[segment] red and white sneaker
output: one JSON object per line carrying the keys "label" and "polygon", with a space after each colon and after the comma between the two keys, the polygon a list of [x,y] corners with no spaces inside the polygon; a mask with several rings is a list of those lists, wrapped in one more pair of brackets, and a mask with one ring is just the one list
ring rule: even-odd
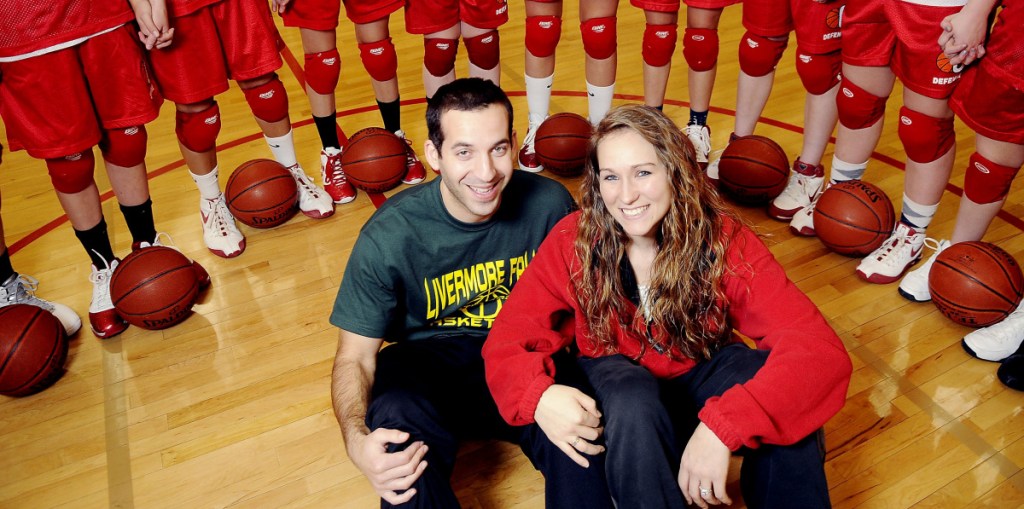
{"label": "red and white sneaker", "polygon": [[684,133],[693,145],[696,153],[697,162],[706,165],[709,161],[709,156],[711,148],[710,129],[707,125],[693,124],[689,124],[684,127]]}
{"label": "red and white sneaker", "polygon": [[[157,246],[169,247],[180,252],[174,244],[169,234],[162,232],[158,232],[153,242],[134,242],[131,249],[133,252],[150,247]],[[190,259],[199,284],[200,291],[204,290],[210,286],[211,282],[211,277],[204,267],[195,260]],[[168,240],[165,242],[161,242],[161,237],[164,237]]]}
{"label": "red and white sneaker", "polygon": [[518,154],[519,169],[529,172],[534,173],[543,171],[543,167],[536,155],[535,150],[535,138],[539,125],[529,127],[529,129]]}
{"label": "red and white sneaker", "polygon": [[790,221],[790,230],[795,234],[800,236],[811,237],[816,236],[813,219],[815,207],[818,201],[824,192],[831,186],[831,182],[824,182],[822,190],[815,195],[808,205],[796,211]]}
{"label": "red and white sneaker", "polygon": [[787,185],[780,195],[773,200],[768,208],[768,216],[781,221],[791,221],[795,214],[812,203],[823,190],[824,186],[824,169],[822,165],[812,166],[796,159],[793,165],[793,170],[790,174]]}
{"label": "red and white sneaker", "polygon": [[349,203],[355,199],[357,194],[356,189],[348,181],[342,169],[341,160],[341,150],[331,147],[322,149],[320,158],[322,182],[323,180],[325,190],[335,204],[341,204]]}
{"label": "red and white sneaker", "polygon": [[334,214],[334,204],[332,198],[321,188],[315,185],[311,178],[306,174],[298,163],[288,168],[288,169],[296,183],[299,193],[299,208],[302,213],[308,217],[315,219],[321,219],[329,217]]}
{"label": "red and white sneaker", "polygon": [[225,258],[230,258],[240,255],[244,250],[246,246],[245,238],[235,224],[235,219],[228,208],[223,193],[212,201],[200,197],[200,211],[204,234],[203,233],[204,242],[209,250],[216,255]]}
{"label": "red and white sneaker", "polygon": [[921,259],[926,236],[923,231],[919,231],[905,223],[899,222],[891,236],[882,245],[861,261],[856,270],[857,275],[866,281],[877,284],[886,284],[898,280],[908,268]]}
{"label": "red and white sneaker", "polygon": [[407,148],[406,152],[407,156],[406,163],[407,170],[405,175],[402,180],[402,184],[413,185],[423,182],[426,176],[425,169],[423,165],[418,158],[412,146],[412,142],[407,138],[403,130],[397,130],[394,134],[401,139],[405,141]]}
{"label": "red and white sneaker", "polygon": [[128,327],[128,323],[120,317],[114,308],[110,294],[110,277],[120,261],[116,258],[105,267],[101,269],[93,265],[90,280],[93,285],[93,293],[89,311],[89,320],[93,334],[102,339],[111,338],[121,333]]}

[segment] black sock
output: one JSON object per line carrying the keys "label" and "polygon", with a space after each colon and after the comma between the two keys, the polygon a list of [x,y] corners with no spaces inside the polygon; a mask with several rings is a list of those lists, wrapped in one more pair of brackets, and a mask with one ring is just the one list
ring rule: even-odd
{"label": "black sock", "polygon": [[0,284],[6,282],[15,272],[12,266],[9,251],[5,248],[2,254],[0,254]]}
{"label": "black sock", "polygon": [[144,242],[152,243],[156,237],[156,233],[152,209],[152,199],[148,199],[141,204],[133,206],[119,205],[122,214],[132,235],[133,243]]}
{"label": "black sock", "polygon": [[323,117],[312,116],[314,120],[323,148],[331,148],[340,149],[340,144],[337,132],[336,112],[332,112],[330,115]]}
{"label": "black sock", "polygon": [[92,228],[84,231],[74,230],[75,234],[85,249],[91,260],[93,265],[100,269],[106,268],[115,259],[107,232],[107,227],[105,219],[101,218],[100,222]]}
{"label": "black sock", "polygon": [[708,112],[707,110],[699,112],[691,109],[690,112],[690,118],[688,124],[691,125],[706,125],[707,122]]}
{"label": "black sock", "polygon": [[663,111],[664,106],[663,104],[655,107],[658,111]]}
{"label": "black sock", "polygon": [[377,102],[384,125],[387,130],[391,132],[395,132],[401,129],[400,101],[397,99],[394,101],[386,103],[378,101]]}

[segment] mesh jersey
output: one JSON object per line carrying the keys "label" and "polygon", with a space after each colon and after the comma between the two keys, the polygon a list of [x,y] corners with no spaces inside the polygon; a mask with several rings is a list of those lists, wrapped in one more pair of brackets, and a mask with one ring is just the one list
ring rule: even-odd
{"label": "mesh jersey", "polygon": [[166,3],[169,17],[172,19],[190,14],[206,6],[217,3],[222,0],[167,0]]}
{"label": "mesh jersey", "polygon": [[1021,36],[1024,31],[1024,0],[1003,0],[1003,8],[1000,12],[993,28],[991,37],[986,46],[986,56],[982,58],[981,63],[991,73],[1002,78],[1019,90],[1024,90],[1024,40]]}
{"label": "mesh jersey", "polygon": [[83,39],[119,26],[133,19],[134,15],[127,1],[101,0],[54,0],[50,1],[28,0],[5,0],[0,3],[0,52],[0,58],[7,58],[30,54],[45,53],[47,48],[62,47],[75,40]]}

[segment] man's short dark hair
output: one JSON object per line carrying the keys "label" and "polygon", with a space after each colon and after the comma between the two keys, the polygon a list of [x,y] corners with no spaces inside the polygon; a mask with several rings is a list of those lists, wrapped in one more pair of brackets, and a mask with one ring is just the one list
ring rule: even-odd
{"label": "man's short dark hair", "polygon": [[457,79],[439,88],[427,104],[426,119],[428,130],[428,135],[435,148],[440,152],[444,138],[444,134],[441,128],[441,116],[443,112],[451,110],[466,111],[484,110],[494,104],[499,104],[505,108],[508,118],[508,136],[511,141],[513,126],[513,109],[510,101],[502,89],[491,81],[474,77]]}

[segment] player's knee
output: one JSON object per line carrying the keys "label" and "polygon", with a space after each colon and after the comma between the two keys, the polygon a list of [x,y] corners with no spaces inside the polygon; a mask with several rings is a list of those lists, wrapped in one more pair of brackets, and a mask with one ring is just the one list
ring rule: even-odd
{"label": "player's knee", "polygon": [[560,16],[529,16],[526,18],[525,37],[525,44],[526,48],[531,55],[542,58],[550,56],[554,53],[560,38],[562,22]]}
{"label": "player's knee", "polygon": [[643,37],[642,56],[645,63],[653,67],[661,67],[667,65],[671,62],[672,55],[675,49],[677,36],[677,24],[654,25],[647,23]]}
{"label": "player's knee", "polygon": [[615,54],[617,42],[616,29],[616,17],[603,17],[601,18],[595,18],[582,22],[580,25],[582,41],[585,53],[592,58],[598,60],[604,60]]}
{"label": "player's knee", "polygon": [[840,89],[837,95],[838,120],[845,127],[851,129],[862,129],[873,125],[882,118],[888,97],[879,97],[868,92],[844,77],[841,80]]}
{"label": "player's knee", "polygon": [[993,162],[975,152],[971,156],[965,176],[964,195],[977,204],[986,204],[1000,201],[1008,195],[1012,182],[1020,168],[1004,166]]}
{"label": "player's knee", "polygon": [[276,122],[288,117],[288,103],[287,94],[283,84],[277,76],[273,75],[271,79],[265,83],[251,88],[243,89],[244,95],[253,113],[257,118],[266,122]]}
{"label": "player's knee", "polygon": [[215,102],[205,110],[192,113],[179,111],[176,115],[176,126],[175,131],[178,139],[183,146],[194,152],[207,152],[214,149],[216,145],[216,140],[221,128],[221,121],[218,106]]}
{"label": "player's knee", "polygon": [[54,189],[61,193],[70,194],[81,192],[93,183],[94,156],[91,150],[81,152],[58,158],[46,159],[46,164]]}
{"label": "player's knee", "polygon": [[758,77],[767,75],[774,71],[788,44],[788,38],[770,38],[754,34],[748,31],[744,35],[739,44],[739,62],[741,70],[746,74],[753,77]]}
{"label": "player's knee", "polygon": [[797,50],[796,55],[796,69],[806,91],[813,95],[821,95],[832,89],[839,81],[841,66],[841,56],[839,51],[823,54],[806,54]]}
{"label": "player's knee", "polygon": [[955,143],[955,136],[953,118],[936,118],[910,109],[904,106],[900,111],[900,121],[898,127],[898,134],[908,158],[917,163],[929,163],[938,159],[949,151]]}
{"label": "player's knee", "polygon": [[445,76],[454,70],[457,52],[459,43],[458,39],[434,38],[424,38],[424,65],[429,73],[434,76]]}
{"label": "player's knee", "polygon": [[305,54],[305,73],[307,83],[313,91],[319,94],[326,95],[333,94],[339,81],[341,66],[341,59],[337,48],[328,51],[309,54]]}
{"label": "player's knee", "polygon": [[146,156],[148,135],[144,125],[139,125],[126,128],[110,129],[105,130],[104,137],[100,144],[101,151],[105,160],[115,165],[130,168],[143,163]]}
{"label": "player's knee", "polygon": [[476,36],[464,38],[468,59],[473,65],[481,69],[487,70],[495,68],[499,64],[500,58],[500,46],[499,34],[497,30],[492,30]]}
{"label": "player's knee", "polygon": [[699,72],[706,72],[715,68],[719,52],[719,41],[717,29],[685,28],[683,42],[683,51],[684,57],[690,69]]}
{"label": "player's knee", "polygon": [[389,390],[374,397],[367,409],[366,416],[366,423],[371,429],[384,428],[411,431],[421,429],[421,426],[438,421],[437,413],[429,401],[421,395],[404,390]]}
{"label": "player's knee", "polygon": [[390,37],[382,40],[358,45],[362,62],[364,67],[373,80],[380,82],[385,82],[395,78],[397,74],[398,67],[396,50]]}

